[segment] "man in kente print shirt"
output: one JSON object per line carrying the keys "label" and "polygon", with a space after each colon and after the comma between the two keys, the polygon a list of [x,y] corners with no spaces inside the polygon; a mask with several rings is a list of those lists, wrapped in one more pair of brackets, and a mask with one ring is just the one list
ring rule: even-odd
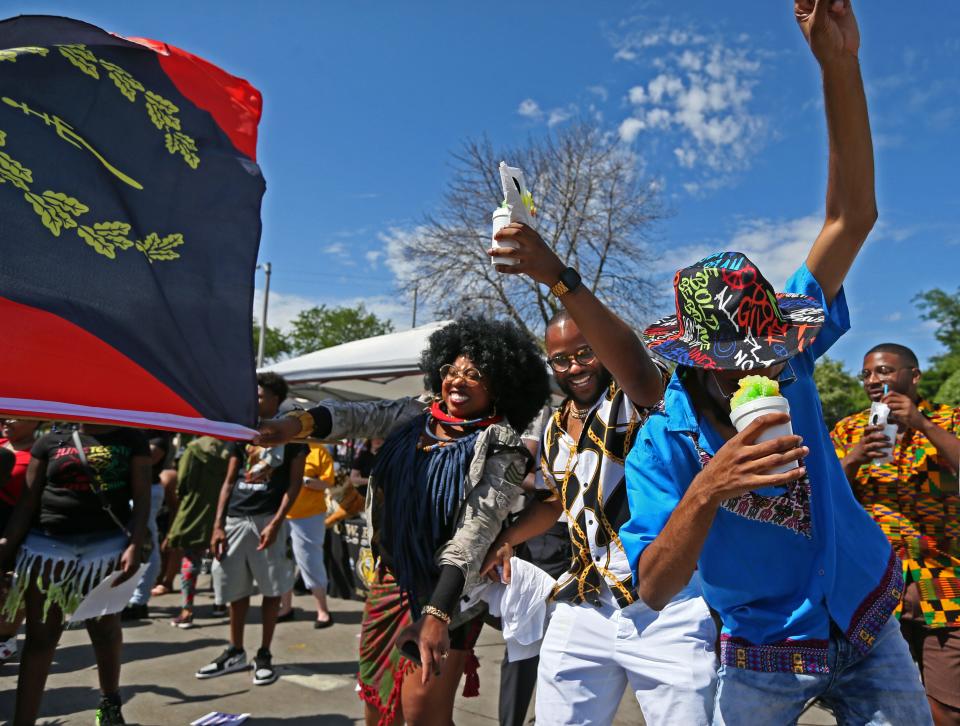
{"label": "man in kente print shirt", "polygon": [[[960,408],[932,403],[921,398],[917,389],[921,374],[915,353],[903,345],[888,343],[875,346],[866,354],[860,376],[869,399],[888,404],[899,428],[894,442],[886,438],[881,427],[869,424],[869,409],[840,420],[832,432],[833,444],[856,497],[885,533],[903,563],[905,587],[901,613],[901,629],[919,665],[935,724],[960,724],[960,494],[957,471],[960,461]],[[884,462],[889,451],[892,444],[892,460]]]}

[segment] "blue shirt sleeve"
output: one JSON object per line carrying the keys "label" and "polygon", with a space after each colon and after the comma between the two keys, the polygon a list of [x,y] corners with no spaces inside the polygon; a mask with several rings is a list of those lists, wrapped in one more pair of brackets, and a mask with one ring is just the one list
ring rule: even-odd
{"label": "blue shirt sleeve", "polygon": [[850,329],[849,311],[846,303],[844,290],[841,286],[831,306],[827,306],[824,293],[819,283],[804,263],[788,280],[784,292],[805,295],[814,299],[825,311],[825,321],[816,339],[807,353],[815,360],[825,354],[840,337]]}
{"label": "blue shirt sleeve", "polygon": [[655,425],[661,421],[653,418],[644,428],[639,439],[626,460],[626,481],[628,501],[631,514],[630,519],[620,528],[620,538],[634,574],[636,576],[639,559],[646,547],[660,534],[681,498],[684,488],[675,479],[674,467],[669,466],[655,441],[657,437],[669,436],[665,426],[661,427]]}

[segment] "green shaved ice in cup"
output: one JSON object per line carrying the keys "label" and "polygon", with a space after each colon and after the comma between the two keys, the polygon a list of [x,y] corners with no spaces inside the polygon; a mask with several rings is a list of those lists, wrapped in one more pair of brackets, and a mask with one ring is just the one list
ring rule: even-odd
{"label": "green shaved ice in cup", "polygon": [[[731,400],[731,422],[738,432],[743,432],[756,418],[773,413],[790,413],[789,401],[780,394],[778,382],[765,376],[751,375],[740,379],[739,388]],[[792,424],[790,420],[767,428],[757,437],[755,443],[760,443],[784,436],[793,436]],[[784,473],[798,467],[799,463],[795,460],[770,470],[766,474]]]}

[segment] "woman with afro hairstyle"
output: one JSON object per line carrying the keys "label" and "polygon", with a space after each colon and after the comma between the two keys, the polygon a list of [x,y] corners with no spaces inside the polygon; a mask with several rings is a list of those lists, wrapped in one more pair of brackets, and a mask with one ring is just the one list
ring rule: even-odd
{"label": "woman with afro hairstyle", "polygon": [[482,611],[458,609],[460,595],[480,582],[479,571],[482,559],[521,492],[520,485],[532,462],[519,437],[539,412],[549,394],[548,375],[535,340],[512,323],[465,316],[432,334],[420,361],[429,398],[351,403],[328,401],[306,412],[298,411],[262,424],[260,443],[272,445],[297,438],[386,437],[369,480],[367,511],[377,572],[365,605],[360,646],[359,683],[368,725],[451,723],[457,685],[465,669],[468,674],[465,695],[477,695],[476,660],[472,652],[482,624]]}

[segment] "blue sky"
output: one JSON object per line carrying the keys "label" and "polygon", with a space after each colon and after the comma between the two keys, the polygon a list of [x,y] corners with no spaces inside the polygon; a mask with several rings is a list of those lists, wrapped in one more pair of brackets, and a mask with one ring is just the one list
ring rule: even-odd
{"label": "blue sky", "polygon": [[[83,19],[120,34],[155,38],[183,47],[254,83],[265,96],[258,155],[268,184],[260,259],[272,262],[271,323],[285,323],[305,305],[362,301],[401,327],[409,325],[411,307],[391,270],[387,240],[410,229],[440,203],[451,155],[464,138],[487,134],[496,145],[512,145],[585,115],[596,119],[635,151],[645,172],[663,181],[664,200],[674,214],[659,228],[659,260],[650,272],[667,294],[673,269],[716,249],[743,249],[777,285],[801,262],[822,220],[826,150],[817,68],[792,20],[792,3],[638,2],[425,3],[212,1],[150,3],[88,0],[6,1],[3,14],[52,13]],[[863,39],[861,54],[875,133],[881,220],[848,279],[847,291],[854,328],[833,350],[851,368],[858,367],[864,349],[889,339],[913,346],[923,359],[938,351],[930,327],[920,322],[910,297],[936,285],[952,291],[960,281],[960,198],[955,177],[960,163],[960,75],[960,16],[951,0],[907,4],[878,0],[856,3]]]}

